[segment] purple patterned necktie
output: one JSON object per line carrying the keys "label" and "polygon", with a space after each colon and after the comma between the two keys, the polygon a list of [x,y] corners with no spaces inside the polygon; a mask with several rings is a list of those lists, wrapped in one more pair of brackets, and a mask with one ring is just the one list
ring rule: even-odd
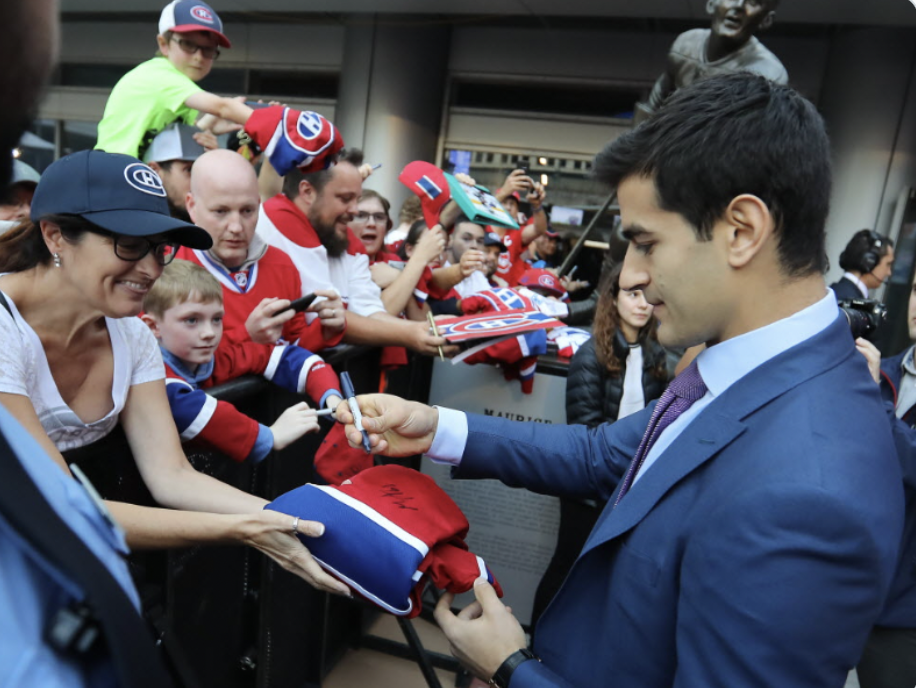
{"label": "purple patterned necktie", "polygon": [[706,394],[707,388],[701,376],[695,360],[669,384],[657,403],[636,454],[626,473],[614,504],[615,508],[631,486],[652,446],[660,435],[675,419],[692,406],[692,404]]}

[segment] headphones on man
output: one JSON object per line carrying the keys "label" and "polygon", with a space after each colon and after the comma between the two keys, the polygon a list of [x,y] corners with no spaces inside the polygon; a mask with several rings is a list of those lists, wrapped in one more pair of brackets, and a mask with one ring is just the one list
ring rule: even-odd
{"label": "headphones on man", "polygon": [[888,240],[874,230],[864,229],[857,232],[847,245],[840,257],[840,266],[845,270],[855,270],[864,274],[871,273],[877,266],[882,258],[887,252]]}

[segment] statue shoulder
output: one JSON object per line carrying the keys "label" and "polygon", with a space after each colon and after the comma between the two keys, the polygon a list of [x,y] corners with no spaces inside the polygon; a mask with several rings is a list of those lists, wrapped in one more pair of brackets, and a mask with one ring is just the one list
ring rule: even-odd
{"label": "statue shoulder", "polygon": [[744,68],[761,75],[776,83],[784,85],[788,83],[788,74],[785,67],[776,55],[754,36],[749,43],[748,60]]}
{"label": "statue shoulder", "polygon": [[671,47],[670,52],[671,57],[678,55],[694,59],[700,58],[705,50],[706,44],[710,33],[710,29],[701,29],[693,29],[680,34],[675,40]]}

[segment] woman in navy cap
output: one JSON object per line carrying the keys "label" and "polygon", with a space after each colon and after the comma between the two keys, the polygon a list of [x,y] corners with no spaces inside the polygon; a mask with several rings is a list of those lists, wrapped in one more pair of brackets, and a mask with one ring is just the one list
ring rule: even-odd
{"label": "woman in navy cap", "polygon": [[[262,509],[267,502],[196,471],[184,455],[166,397],[163,366],[156,340],[138,316],[144,296],[180,246],[207,249],[212,241],[203,229],[170,217],[162,181],[149,167],[130,156],[87,150],[58,160],[45,171],[32,202],[31,219],[0,238],[0,374],[0,402],[33,434],[64,471],[69,470],[61,453],[91,444],[108,434],[120,420],[142,478],[156,502],[174,511],[107,502],[116,520],[125,528],[128,542],[133,547],[173,547],[194,543],[238,541],[253,545],[319,588],[345,593],[346,587],[323,573],[294,535],[291,517]],[[298,533],[320,535],[321,524],[295,520]]]}

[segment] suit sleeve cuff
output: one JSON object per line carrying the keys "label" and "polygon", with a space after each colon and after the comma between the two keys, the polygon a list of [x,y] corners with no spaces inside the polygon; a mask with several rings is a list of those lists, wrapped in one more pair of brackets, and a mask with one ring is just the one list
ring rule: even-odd
{"label": "suit sleeve cuff", "polygon": [[468,431],[467,417],[464,412],[437,406],[439,413],[437,427],[432,444],[426,455],[436,463],[459,466],[467,443]]}

